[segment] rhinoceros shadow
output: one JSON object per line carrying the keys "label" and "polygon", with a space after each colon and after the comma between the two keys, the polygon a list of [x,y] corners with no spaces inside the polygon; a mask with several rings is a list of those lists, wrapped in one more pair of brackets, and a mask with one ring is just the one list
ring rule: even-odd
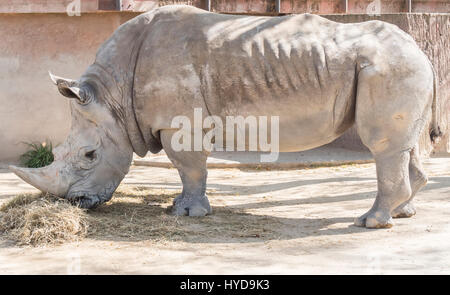
{"label": "rhinoceros shadow", "polygon": [[[171,216],[170,212],[172,201],[180,192],[162,193],[155,193],[155,189],[159,189],[163,186],[172,185],[167,183],[162,184],[154,183],[143,185],[136,183],[127,183],[135,188],[131,191],[118,191],[112,200],[94,210],[89,210],[90,224],[89,238],[98,240],[117,241],[181,241],[191,243],[249,243],[261,241],[280,240],[286,240],[310,237],[361,233],[371,230],[354,226],[353,221],[356,216],[365,212],[368,208],[376,194],[375,190],[358,193],[345,194],[334,196],[323,195],[301,198],[294,196],[290,199],[278,200],[263,200],[256,202],[242,203],[225,205],[222,201],[209,194],[214,214],[200,218]],[[324,214],[297,218],[287,216],[283,213],[278,214],[276,209],[281,207],[288,208],[295,207],[301,216],[301,206],[310,204],[324,206],[333,206],[334,212],[340,208],[349,215],[336,217],[336,213],[327,216],[327,209],[322,210]],[[277,184],[259,185],[256,191],[261,192],[272,192],[286,188],[318,182],[336,181],[338,179],[323,179],[303,180]],[[425,191],[450,187],[450,177],[430,177],[430,183],[422,190]],[[214,194],[226,196],[239,189],[236,185],[216,185]],[[375,180],[371,178],[352,177],[344,180],[360,181]],[[367,200],[364,205],[354,206],[353,201]],[[180,189],[180,184],[172,184]]]}

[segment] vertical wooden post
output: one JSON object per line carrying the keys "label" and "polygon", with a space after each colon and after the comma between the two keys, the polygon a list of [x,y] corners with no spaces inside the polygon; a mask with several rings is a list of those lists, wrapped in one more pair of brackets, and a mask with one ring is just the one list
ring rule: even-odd
{"label": "vertical wooden post", "polygon": [[281,11],[281,0],[275,0],[275,6],[276,12],[278,15]]}
{"label": "vertical wooden post", "polygon": [[412,0],[406,0],[407,12],[410,13],[412,12]]}
{"label": "vertical wooden post", "polygon": [[206,0],[206,9],[207,11],[211,11],[211,0]]}
{"label": "vertical wooden post", "polygon": [[349,13],[348,12],[348,0],[345,0],[345,14]]}

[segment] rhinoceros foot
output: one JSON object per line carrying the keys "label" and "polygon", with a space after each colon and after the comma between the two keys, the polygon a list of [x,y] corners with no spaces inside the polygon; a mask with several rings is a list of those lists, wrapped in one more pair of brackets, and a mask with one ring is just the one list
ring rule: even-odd
{"label": "rhinoceros foot", "polygon": [[194,196],[188,196],[181,194],[173,201],[172,214],[179,216],[194,216],[199,217],[207,215],[213,213],[207,197],[205,196],[200,197]]}
{"label": "rhinoceros foot", "polygon": [[369,228],[389,228],[393,226],[393,221],[391,215],[387,212],[381,211],[383,210],[378,210],[376,211],[371,209],[368,212],[361,216],[355,219],[354,224],[357,226]]}
{"label": "rhinoceros foot", "polygon": [[409,202],[404,205],[397,208],[393,211],[392,216],[394,218],[408,218],[413,216],[416,214],[416,210],[414,206],[411,202]]}

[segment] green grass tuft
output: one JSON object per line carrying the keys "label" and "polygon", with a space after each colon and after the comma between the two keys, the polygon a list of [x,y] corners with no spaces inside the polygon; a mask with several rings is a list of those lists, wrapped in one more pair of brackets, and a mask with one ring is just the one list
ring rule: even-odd
{"label": "green grass tuft", "polygon": [[30,148],[30,150],[23,154],[20,158],[21,163],[26,167],[31,168],[38,168],[46,166],[50,164],[54,161],[54,157],[52,151],[52,143],[45,143],[40,144],[32,143],[26,143]]}

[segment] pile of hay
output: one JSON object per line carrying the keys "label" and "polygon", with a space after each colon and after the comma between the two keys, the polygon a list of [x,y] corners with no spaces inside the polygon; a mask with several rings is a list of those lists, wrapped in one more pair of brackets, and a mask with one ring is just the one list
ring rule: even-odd
{"label": "pile of hay", "polygon": [[231,209],[218,206],[214,206],[214,214],[203,218],[179,217],[170,214],[172,202],[179,192],[167,191],[160,189],[122,185],[115,193],[111,200],[93,210],[84,210],[72,205],[68,201],[48,195],[25,194],[17,196],[0,208],[0,235],[14,241],[19,245],[44,246],[56,245],[68,242],[80,241],[85,238],[106,241],[147,241],[160,243],[181,241],[190,242],[224,242],[276,238],[277,234],[273,229],[280,225],[279,219],[255,215],[240,209]]}
{"label": "pile of hay", "polygon": [[71,241],[77,241],[83,238],[87,233],[88,224],[86,211],[79,208],[62,199],[57,198],[49,195],[24,194],[16,197],[7,203],[0,207],[0,233],[4,235],[9,239],[14,241],[19,245],[30,245],[34,246],[41,245],[53,245]]}

